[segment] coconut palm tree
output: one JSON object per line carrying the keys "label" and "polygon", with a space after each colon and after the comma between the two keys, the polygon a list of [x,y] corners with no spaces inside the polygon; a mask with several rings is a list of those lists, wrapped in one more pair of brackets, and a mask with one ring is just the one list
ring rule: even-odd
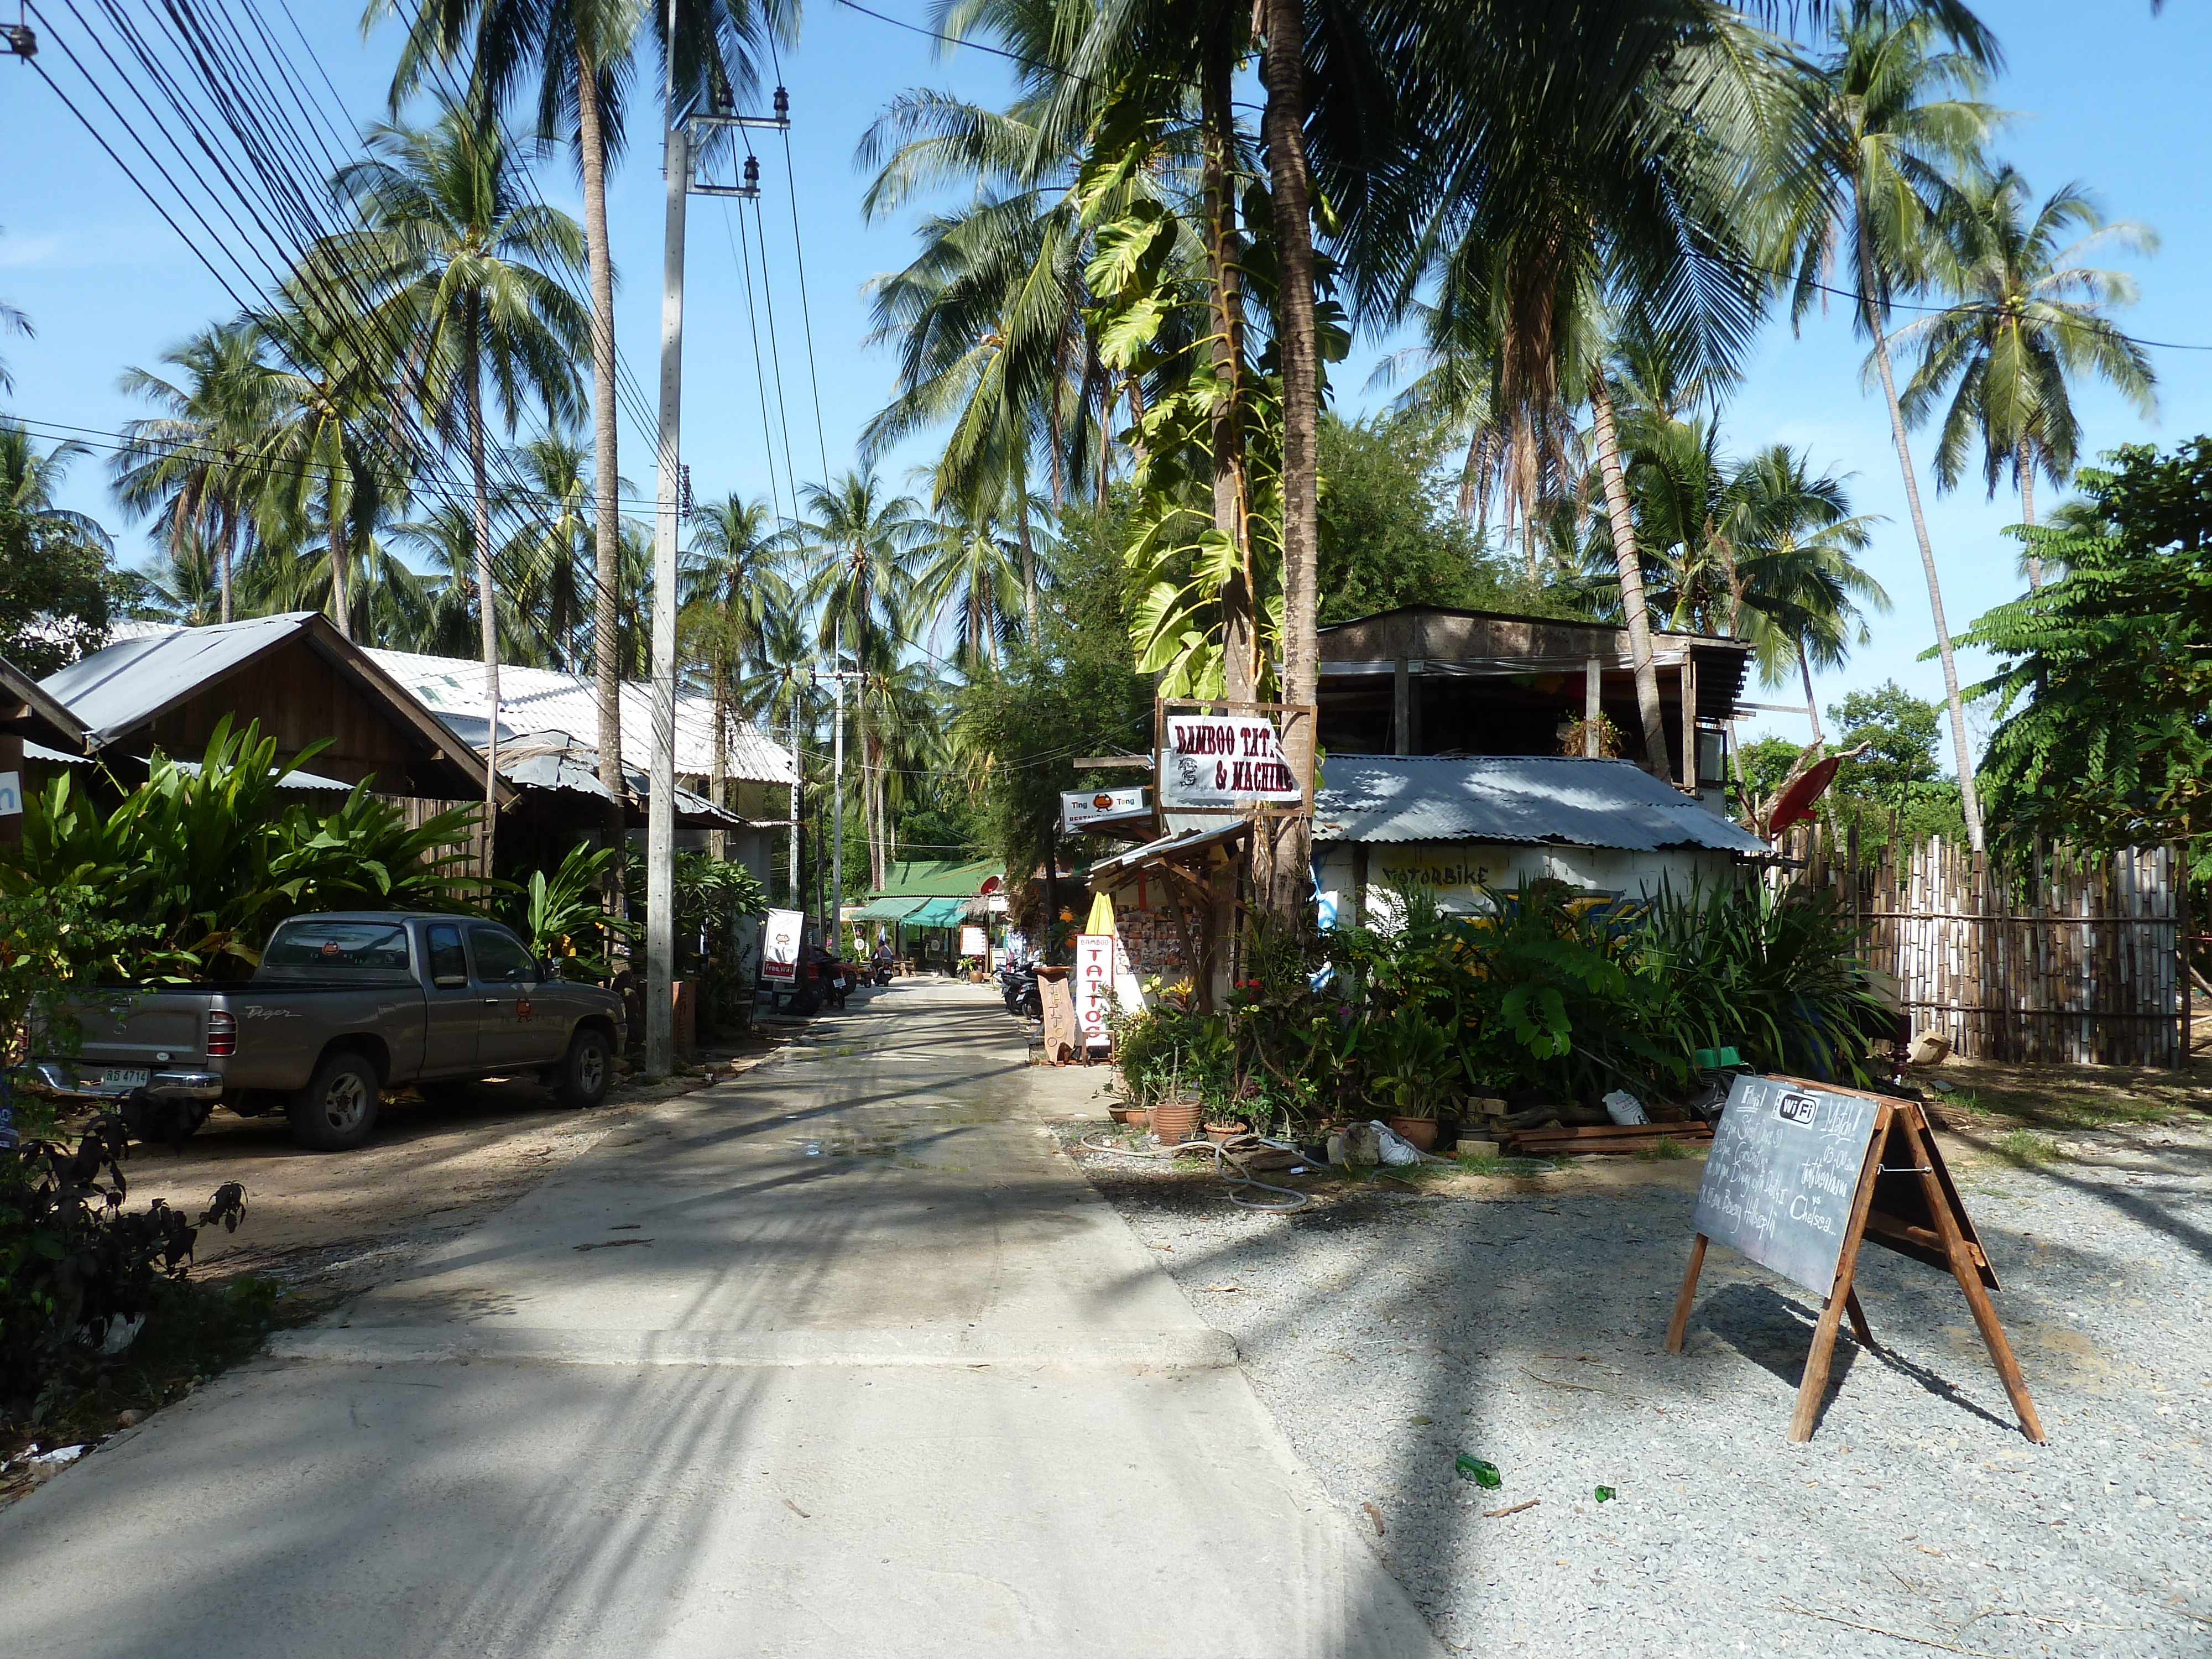
{"label": "coconut palm tree", "polygon": [[1028,548],[1006,533],[1009,514],[1000,501],[979,496],[944,501],[922,539],[914,579],[914,597],[919,612],[931,618],[932,638],[949,621],[953,635],[953,658],[971,678],[999,667],[1002,641],[1035,607],[1035,538]]}
{"label": "coconut palm tree", "polygon": [[[2148,253],[2157,246],[2155,234],[2134,222],[2106,224],[2094,200],[2077,185],[2067,185],[2032,210],[2027,183],[2007,165],[1988,177],[1963,184],[1936,246],[1936,281],[1956,303],[1897,332],[1892,343],[1922,357],[1901,401],[1907,422],[1918,425],[1953,387],[1933,459],[1939,491],[1957,487],[1972,441],[1979,437],[1985,483],[1991,499],[2007,470],[2021,498],[2023,523],[2034,525],[2033,483],[2038,471],[2060,487],[2070,480],[2077,461],[2081,428],[2071,402],[2071,378],[2088,373],[2106,380],[2148,419],[2155,413],[2154,375],[2147,354],[2103,314],[2103,307],[2133,303],[2136,286],[2125,273],[2091,268],[2081,261],[2101,245]],[[2032,587],[2040,587],[2043,572],[2031,540],[2027,568]],[[2069,230],[2082,234],[2061,246]]]}
{"label": "coconut palm tree", "polygon": [[[412,13],[389,95],[393,113],[436,68],[467,58],[471,88],[493,113],[534,80],[538,135],[574,143],[582,177],[591,301],[596,511],[594,638],[602,648],[622,636],[623,526],[617,496],[617,384],[612,266],[606,216],[605,173],[623,144],[626,102],[638,43],[647,32],[658,40],[678,103],[695,99],[718,106],[757,87],[756,50],[770,37],[794,40],[799,10],[795,0],[687,0],[673,8],[630,0],[367,0],[362,23],[364,34],[392,12]],[[619,798],[625,787],[620,750],[618,665],[612,652],[596,650],[600,780]]]}
{"label": "coconut palm tree", "polygon": [[913,570],[927,526],[913,498],[888,495],[874,474],[854,471],[830,483],[803,486],[803,505],[812,517],[797,528],[820,563],[805,596],[816,609],[818,641],[863,663],[879,650],[907,641]]}
{"label": "coconut palm tree", "polygon": [[1793,665],[1801,678],[1817,741],[1821,734],[1811,677],[1813,668],[1841,669],[1852,646],[1868,641],[1867,611],[1887,613],[1891,601],[1881,584],[1856,561],[1871,543],[1873,517],[1852,514],[1844,481],[1831,473],[1814,476],[1803,451],[1773,444],[1733,469],[1716,532],[1726,545],[1734,587],[1728,632],[1753,642],[1763,684],[1779,686]]}
{"label": "coconut palm tree", "polygon": [[550,665],[575,672],[586,659],[596,614],[592,592],[594,490],[586,455],[577,442],[558,435],[532,439],[509,453],[507,469],[520,483],[510,518],[513,526],[499,553],[511,604],[517,611],[532,618]]}
{"label": "coconut palm tree", "polygon": [[240,465],[264,480],[257,517],[257,539],[295,564],[311,526],[319,526],[327,550],[323,602],[342,635],[354,636],[353,576],[377,527],[403,505],[416,456],[398,415],[404,401],[392,350],[361,324],[362,292],[330,240],[310,246],[270,306],[248,319],[273,365],[258,382],[254,427],[240,447]]}
{"label": "coconut palm tree", "polygon": [[574,364],[586,349],[590,329],[586,313],[562,282],[583,265],[583,238],[574,221],[554,209],[522,199],[520,170],[497,123],[451,100],[441,100],[437,121],[424,129],[379,125],[368,134],[368,158],[339,170],[332,190],[354,210],[362,228],[331,240],[331,256],[369,297],[369,330],[405,356],[403,386],[428,428],[443,433],[459,428],[471,471],[474,561],[488,714],[484,867],[492,868],[499,721],[499,617],[492,568],[492,493],[488,473],[486,379],[510,434],[528,406],[557,423],[578,412],[581,390]]}
{"label": "coconut palm tree", "polygon": [[268,417],[270,385],[260,331],[241,319],[210,325],[163,355],[161,362],[176,373],[168,376],[135,367],[125,369],[118,389],[155,404],[163,413],[126,423],[124,446],[112,459],[113,492],[125,508],[157,514],[158,534],[176,560],[210,556],[217,599],[216,620],[227,623],[234,618],[233,572],[235,562],[253,535],[254,512],[267,480],[242,459],[262,436]]}
{"label": "coconut palm tree", "polygon": [[678,573],[683,589],[678,621],[679,641],[688,659],[705,672],[712,697],[714,733],[708,796],[717,805],[726,806],[727,738],[744,671],[762,659],[771,621],[791,605],[794,596],[783,570],[788,550],[787,538],[775,526],[769,504],[731,495],[720,501],[705,504],[694,515],[690,544]]}
{"label": "coconut palm tree", "polygon": [[1986,846],[1952,641],[1943,608],[1940,576],[1919,496],[1905,416],[1893,371],[1887,323],[1893,298],[1925,284],[1937,246],[1934,226],[1956,198],[1955,176],[1973,174],[1998,115],[1974,95],[2000,62],[1994,40],[1962,7],[1917,9],[1876,0],[1856,0],[1836,18],[1832,49],[1806,89],[1820,105],[1817,164],[1791,177],[1776,239],[1780,261],[1794,267],[1793,318],[1798,319],[1825,291],[1835,253],[1842,252],[1856,297],[1855,324],[1871,342],[1868,364],[1883,392],[1929,593],[1969,842],[1978,854]]}
{"label": "coconut palm tree", "polygon": [[91,452],[75,440],[58,442],[42,454],[22,424],[0,416],[0,570],[11,605],[4,650],[16,666],[36,678],[47,675],[104,645],[112,605],[112,541],[104,528],[88,515],[56,505],[56,494],[70,465]]}

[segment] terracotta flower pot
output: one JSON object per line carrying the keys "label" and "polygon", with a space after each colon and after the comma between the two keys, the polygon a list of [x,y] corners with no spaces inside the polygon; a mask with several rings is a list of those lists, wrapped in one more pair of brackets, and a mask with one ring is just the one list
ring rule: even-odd
{"label": "terracotta flower pot", "polygon": [[1438,1125],[1435,1119],[1393,1116],[1386,1120],[1389,1127],[1419,1152],[1425,1152],[1432,1151],[1438,1136]]}
{"label": "terracotta flower pot", "polygon": [[1208,1121],[1203,1127],[1206,1139],[1217,1145],[1223,1144],[1249,1132],[1249,1126],[1240,1121],[1219,1122]]}
{"label": "terracotta flower pot", "polygon": [[1117,1105],[1109,1109],[1115,1121],[1128,1126],[1140,1127],[1148,1127],[1150,1115],[1149,1109],[1138,1106]]}
{"label": "terracotta flower pot", "polygon": [[1176,1146],[1193,1139],[1197,1130],[1200,1115],[1200,1107],[1196,1101],[1170,1101],[1160,1103],[1151,1109],[1151,1127],[1164,1145]]}

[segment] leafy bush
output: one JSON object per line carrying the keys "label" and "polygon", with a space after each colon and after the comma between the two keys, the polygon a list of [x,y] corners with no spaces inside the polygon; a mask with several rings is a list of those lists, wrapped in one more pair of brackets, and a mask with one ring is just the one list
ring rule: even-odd
{"label": "leafy bush", "polygon": [[122,1120],[105,1115],[96,1120],[75,1148],[42,1140],[0,1153],[0,1407],[9,1417],[40,1416],[41,1404],[88,1369],[118,1322],[128,1324],[146,1314],[158,1280],[182,1281],[200,1228],[218,1224],[234,1231],[244,1214],[244,1190],[235,1182],[221,1187],[196,1221],[155,1199],[143,1212],[126,1212],[127,1185],[121,1166],[129,1147]]}
{"label": "leafy bush", "polygon": [[1210,1108],[1224,1108],[1232,1097],[1233,1064],[1229,1029],[1221,1018],[1199,1013],[1155,991],[1153,1006],[1109,1014],[1109,1026],[1115,1038],[1123,1085],[1133,1103],[1147,1108],[1170,1097],[1195,1097]]}
{"label": "leafy bush", "polygon": [[1863,1027],[1884,1010],[1868,991],[1850,927],[1834,891],[1774,893],[1754,881],[1702,891],[1663,890],[1638,927],[1639,972],[1661,1013],[1651,1032],[1678,1053],[1733,1045],[1757,1069],[1860,1084],[1865,1082]]}
{"label": "leafy bush", "polygon": [[552,875],[536,870],[522,894],[517,927],[529,940],[534,955],[562,962],[568,971],[580,978],[602,981],[614,973],[611,953],[617,940],[634,940],[642,932],[635,922],[608,911],[602,898],[602,881],[621,854],[621,849],[580,843],[570,849]]}
{"label": "leafy bush", "polygon": [[1124,1080],[1139,1102],[1153,1098],[1170,1076],[1194,1079],[1257,1116],[1443,1115],[1471,1092],[1534,1091],[1562,1103],[1589,1104],[1616,1087],[1658,1101],[1682,1090],[1694,1049],[1733,1046],[1759,1068],[1863,1083],[1864,1026],[1879,1005],[1866,991],[1851,931],[1832,895],[1773,894],[1754,881],[1632,904],[1578,896],[1561,883],[1536,881],[1510,891],[1486,890],[1484,914],[1449,915],[1418,884],[1396,885],[1379,905],[1398,925],[1340,930],[1308,945],[1263,920],[1244,940],[1244,974],[1222,1015],[1206,1018],[1164,1004],[1116,1024]]}
{"label": "leafy bush", "polygon": [[[276,745],[252,724],[234,735],[227,718],[216,726],[197,769],[155,754],[147,782],[127,792],[114,810],[103,813],[66,774],[27,803],[21,848],[0,859],[0,906],[12,916],[55,908],[82,915],[88,925],[50,941],[58,977],[133,982],[191,977],[241,978],[251,973],[268,934],[281,921],[308,910],[356,908],[472,908],[459,896],[468,883],[453,872],[475,812],[458,808],[410,829],[399,811],[359,785],[336,811],[320,817],[279,790]],[[313,744],[289,764],[306,766],[322,746]]]}

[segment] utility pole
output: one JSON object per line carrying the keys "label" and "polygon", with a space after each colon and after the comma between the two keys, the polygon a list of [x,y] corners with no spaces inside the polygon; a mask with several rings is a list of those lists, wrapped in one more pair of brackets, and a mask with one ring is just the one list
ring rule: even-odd
{"label": "utility pole", "polygon": [[648,1075],[666,1075],[673,1066],[675,720],[678,516],[684,483],[680,458],[681,376],[686,200],[690,192],[757,198],[757,162],[749,157],[743,186],[695,185],[692,179],[693,128],[747,127],[788,129],[788,96],[778,88],[773,118],[748,118],[720,112],[702,113],[675,105],[674,69],[678,0],[666,0],[668,68],[665,81],[666,205],[651,655],[653,732],[649,780],[645,1070]]}
{"label": "utility pole", "polygon": [[801,841],[800,821],[801,801],[800,757],[799,738],[799,696],[794,680],[789,715],[790,751],[793,779],[790,792],[790,815],[787,880],[787,901],[791,909],[805,912],[800,878]]}
{"label": "utility pole", "polygon": [[844,669],[842,643],[842,620],[838,621],[833,634],[833,671],[828,674],[815,677],[835,681],[835,708],[833,737],[832,830],[830,910],[824,915],[828,938],[833,946],[840,942],[842,887],[843,817],[842,771],[844,751],[845,682],[866,678],[860,671]]}

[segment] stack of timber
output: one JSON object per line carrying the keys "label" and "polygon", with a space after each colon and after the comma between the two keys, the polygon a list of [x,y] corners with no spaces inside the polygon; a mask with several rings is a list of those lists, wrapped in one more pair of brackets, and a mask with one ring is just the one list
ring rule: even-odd
{"label": "stack of timber", "polygon": [[1694,1119],[1689,1121],[1529,1128],[1511,1132],[1502,1150],[1514,1155],[1548,1158],[1562,1154],[1630,1153],[1650,1150],[1662,1139],[1685,1146],[1709,1143],[1714,1136],[1711,1126]]}

